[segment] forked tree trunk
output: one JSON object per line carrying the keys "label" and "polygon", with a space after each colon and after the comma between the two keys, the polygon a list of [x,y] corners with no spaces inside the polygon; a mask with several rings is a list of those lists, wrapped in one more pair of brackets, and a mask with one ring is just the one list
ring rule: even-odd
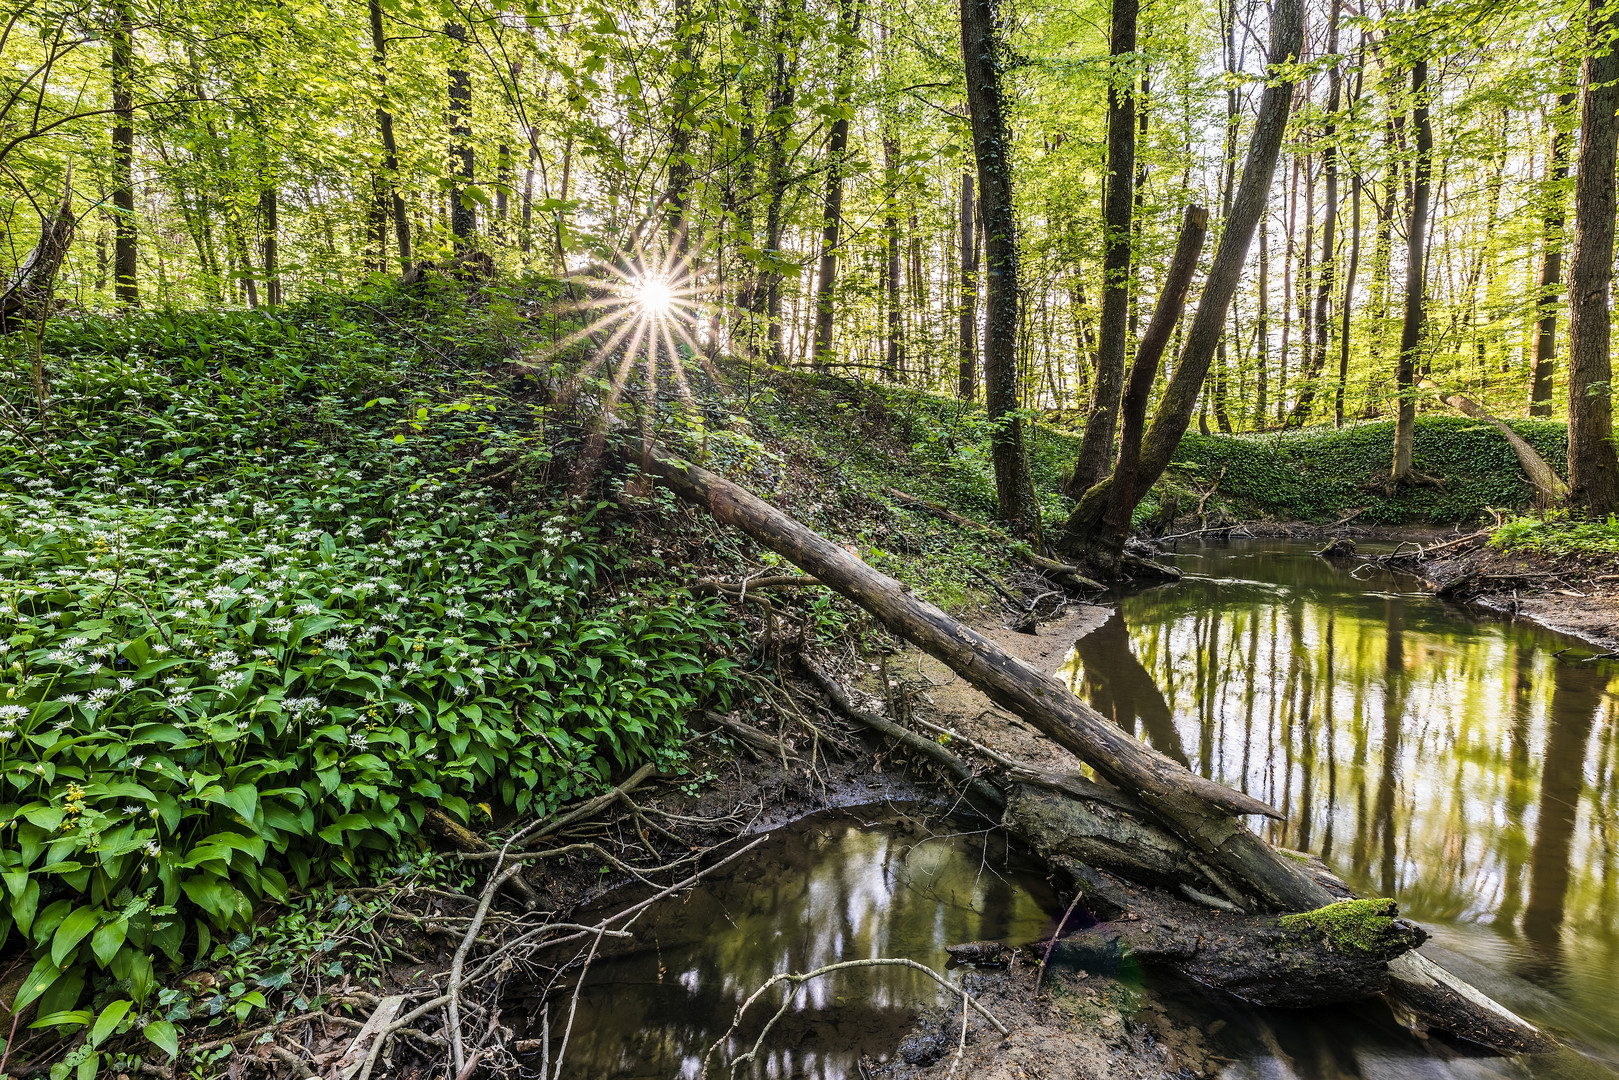
{"label": "forked tree trunk", "polygon": [[12,332],[39,319],[52,299],[56,276],[69,249],[75,233],[76,219],[72,209],[72,168],[68,166],[64,195],[59,208],[54,215],[42,221],[40,238],[35,247],[21,262],[0,296],[0,334]]}
{"label": "forked tree trunk", "polygon": [[[1246,911],[1313,911],[1339,899],[1300,863],[1286,857],[1241,824],[1239,814],[1278,816],[1274,808],[1197,774],[1142,743],[1083,702],[1060,681],[1025,664],[834,543],[808,529],[744,489],[648,442],[626,449],[625,458],[665,483],[679,496],[706,509],[721,523],[735,527],[867,610],[893,632],[937,658],[990,698],[1080,757],[1096,774],[1140,804],[1144,819],[1176,836]],[[1511,1052],[1546,1048],[1547,1040],[1537,1029],[1416,953],[1404,953],[1389,963],[1390,991],[1432,1026]],[[1298,8],[1283,0],[1276,7],[1292,10],[1296,33]]]}
{"label": "forked tree trunk", "polygon": [[[1292,102],[1293,84],[1279,77],[1263,91],[1241,177],[1183,349],[1152,422],[1142,438],[1140,459],[1132,491],[1121,496],[1131,508],[1162,474],[1188,426],[1224,328],[1227,311],[1241,279],[1249,245],[1266,206]],[[1066,523],[1058,549],[1079,561],[1097,560],[1103,573],[1112,573],[1119,561],[1114,542],[1122,551],[1122,538],[1102,536],[1101,526],[1112,480],[1104,480],[1085,493]],[[1276,0],[1272,7],[1269,67],[1290,63],[1297,58],[1303,39],[1302,0]]]}

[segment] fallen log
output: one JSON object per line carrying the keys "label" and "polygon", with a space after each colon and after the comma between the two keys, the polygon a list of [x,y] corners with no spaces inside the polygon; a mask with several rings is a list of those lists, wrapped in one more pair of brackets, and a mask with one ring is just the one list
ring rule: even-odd
{"label": "fallen log", "polygon": [[[1237,820],[1237,815],[1281,816],[1265,803],[1197,775],[1142,743],[1079,700],[1062,682],[1032,668],[840,547],[790,518],[745,489],[650,442],[626,445],[623,456],[685,499],[707,509],[717,521],[739,529],[876,616],[889,629],[940,660],[991,699],[1079,756],[1104,780],[1137,798],[1152,821],[1177,836],[1214,872],[1254,899],[1256,910],[1310,912],[1334,902],[1335,897],[1297,863],[1285,857]],[[1550,1047],[1551,1042],[1535,1027],[1462,983],[1413,951],[1388,966],[1395,978],[1390,993],[1435,1026],[1511,1054]]]}
{"label": "fallen log", "polygon": [[1119,886],[1129,897],[1126,915],[1058,940],[1053,958],[1091,970],[1109,971],[1126,955],[1138,961],[1164,963],[1192,979],[1260,1006],[1300,1008],[1359,1001],[1386,992],[1392,983],[1389,962],[1420,945],[1428,936],[1416,926],[1397,917],[1394,900],[1345,900],[1308,913],[1284,916],[1250,916],[1190,907],[1153,891]]}
{"label": "fallen log", "polygon": [[[1359,1000],[1385,992],[1390,982],[1387,961],[1419,943],[1425,935],[1410,924],[1393,920],[1393,901],[1357,901],[1347,912],[1341,903],[1315,916],[1250,916],[1240,906],[1250,902],[1202,864],[1181,840],[1145,819],[1140,807],[1124,794],[1069,774],[1044,773],[956,735],[1003,770],[1004,797],[966,762],[940,744],[852,704],[840,686],[805,657],[801,669],[851,718],[928,756],[947,771],[1006,803],[1001,825],[1053,866],[1073,877],[1088,913],[1104,921],[1057,945],[1059,960],[1094,969],[1112,969],[1126,956],[1148,964],[1164,964],[1197,981],[1261,1005],[1303,1007]],[[999,963],[1010,950],[997,942],[976,942],[947,948],[955,963]],[[1340,900],[1350,900],[1351,892],[1322,866],[1318,876]],[[1015,778],[1041,772],[1045,781],[1038,786]]]}
{"label": "fallen log", "polygon": [[1432,393],[1447,405],[1472,418],[1480,420],[1493,426],[1510,444],[1525,474],[1535,488],[1543,505],[1560,504],[1568,498],[1568,485],[1548,462],[1525,440],[1481,405],[1465,394],[1444,392],[1431,382],[1422,382],[1421,388]]}
{"label": "fallen log", "polygon": [[56,275],[69,249],[75,233],[76,219],[72,209],[71,167],[67,174],[63,199],[57,212],[51,217],[42,220],[40,238],[34,249],[23,259],[0,295],[0,333],[8,333],[38,318],[40,310],[51,302]]}

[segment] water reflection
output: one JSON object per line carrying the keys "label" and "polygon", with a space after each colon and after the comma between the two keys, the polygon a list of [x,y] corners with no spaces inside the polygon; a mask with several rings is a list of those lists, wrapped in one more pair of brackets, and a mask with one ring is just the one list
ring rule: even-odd
{"label": "water reflection", "polygon": [[[586,980],[567,1056],[566,1075],[582,1079],[696,1077],[706,1049],[725,1032],[741,1002],[774,973],[807,971],[836,961],[871,957],[908,957],[943,971],[948,959],[944,945],[990,938],[1018,945],[1048,935],[1056,919],[1049,887],[996,838],[974,833],[943,835],[893,821],[869,826],[841,811],[777,831],[733,876],[701,885],[679,900],[656,906],[656,921],[637,926],[638,945],[594,964]],[[759,1076],[834,1079],[858,1076],[859,1055],[890,1056],[921,1008],[939,1002],[942,991],[924,976],[891,968],[838,973],[806,984],[768,1040],[773,1050]],[[779,995],[754,1007],[756,1022],[744,1027],[723,1056],[727,1059],[751,1046],[763,1021],[782,1001]],[[529,1037],[538,1036],[539,1018],[531,1015]]]}
{"label": "water reflection", "polygon": [[1476,618],[1387,574],[1315,560],[1304,545],[1250,541],[1201,548],[1179,560],[1189,576],[1176,584],[1123,597],[1116,617],[1076,646],[1062,672],[1081,696],[1165,753],[1285,810],[1286,821],[1269,825],[1273,841],[1317,852],[1361,890],[1398,897],[1409,914],[1443,928],[1443,943],[1483,964],[1479,977],[1507,1003],[1566,1032],[1598,1059],[1619,1063],[1619,877],[1615,867],[1619,804],[1619,720],[1612,663],[1593,661],[1569,639],[1522,624]]}

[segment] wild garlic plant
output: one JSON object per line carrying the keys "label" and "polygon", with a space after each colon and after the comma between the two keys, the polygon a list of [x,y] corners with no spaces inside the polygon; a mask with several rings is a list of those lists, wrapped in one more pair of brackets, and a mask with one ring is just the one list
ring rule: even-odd
{"label": "wild garlic plant", "polygon": [[[454,463],[467,446],[494,440],[488,418],[461,417],[396,440],[399,415],[361,405],[365,394],[330,391],[286,402],[286,365],[246,362],[232,393],[177,378],[173,366],[122,356],[83,363],[75,438],[61,440],[28,481],[0,496],[0,946],[20,936],[34,960],[18,1000],[52,1023],[92,1023],[91,1003],[120,1030],[139,1019],[164,1047],[174,1033],[143,1010],[160,973],[215,933],[249,928],[256,905],[316,879],[351,876],[366,854],[406,843],[434,805],[468,820],[474,803],[527,811],[599,789],[614,771],[649,760],[671,765],[679,756],[685,714],[706,700],[728,700],[732,663],[722,652],[732,628],[721,608],[683,593],[638,596],[604,587],[612,557],[586,512],[514,516],[474,497]],[[301,408],[335,417],[332,437],[267,440],[272,417]],[[28,469],[28,448],[8,444],[9,466]],[[163,418],[161,447],[141,445]]]}

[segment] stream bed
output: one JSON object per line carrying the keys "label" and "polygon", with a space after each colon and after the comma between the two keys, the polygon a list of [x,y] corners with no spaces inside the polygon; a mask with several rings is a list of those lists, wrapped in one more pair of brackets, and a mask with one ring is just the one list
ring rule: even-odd
{"label": "stream bed", "polygon": [[[1523,622],[1491,618],[1436,599],[1411,581],[1365,564],[1323,562],[1302,542],[1248,540],[1181,548],[1182,581],[1117,597],[1115,615],[1076,643],[1058,673],[1085,700],[1172,758],[1282,808],[1287,820],[1266,824],[1271,841],[1316,853],[1364,895],[1389,895],[1435,935],[1429,951],[1499,1000],[1556,1032],[1572,1049],[1542,1058],[1500,1059],[1442,1039],[1419,1040],[1398,1027],[1382,1003],[1301,1012],[1252,1008],[1158,973],[1135,975],[1161,1012],[1207,1039],[1221,1080],[1539,1077],[1555,1080],[1619,1077],[1619,668],[1579,642]],[[658,906],[638,928],[636,946],[595,963],[581,993],[565,1074],[583,1079],[697,1076],[704,1051],[728,1029],[738,1004],[771,975],[860,957],[905,956],[943,970],[946,944],[985,938],[1021,945],[1049,934],[1060,911],[1041,874],[993,835],[888,810],[829,812],[777,831],[741,869]],[[944,1000],[926,977],[891,969],[842,973],[808,984],[771,1036],[760,1076],[829,1079],[857,1077],[861,1054],[887,1060],[921,1008]],[[732,1037],[723,1057],[748,1049],[769,1007]]]}

